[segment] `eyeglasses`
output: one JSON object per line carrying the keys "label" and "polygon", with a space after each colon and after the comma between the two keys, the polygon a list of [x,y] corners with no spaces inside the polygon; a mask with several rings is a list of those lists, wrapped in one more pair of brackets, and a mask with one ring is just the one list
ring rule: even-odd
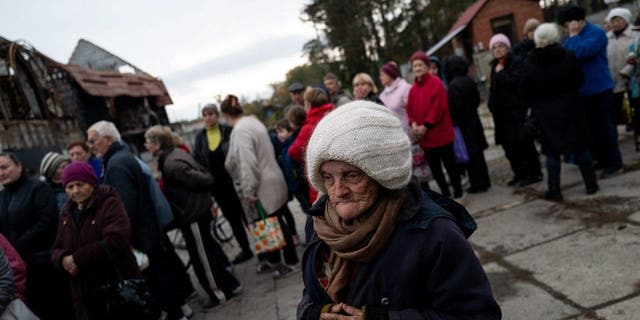
{"label": "eyeglasses", "polygon": [[100,137],[99,137],[95,139],[91,139],[87,140],[87,144],[89,145],[93,145],[102,138]]}

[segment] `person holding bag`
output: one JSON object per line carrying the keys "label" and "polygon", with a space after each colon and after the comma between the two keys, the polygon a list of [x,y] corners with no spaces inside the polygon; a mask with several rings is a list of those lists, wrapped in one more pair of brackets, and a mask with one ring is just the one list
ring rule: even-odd
{"label": "person holding bag", "polygon": [[171,128],[156,125],[147,130],[145,134],[146,141],[145,146],[153,156],[158,158],[158,168],[162,174],[166,196],[174,212],[174,216],[183,234],[195,273],[204,290],[209,296],[209,301],[205,304],[204,308],[212,308],[238,294],[242,289],[240,282],[226,269],[229,261],[223,250],[213,238],[210,231],[210,226],[212,218],[210,211],[212,204],[210,190],[214,183],[212,176],[187,152],[177,147]]}
{"label": "person holding bag", "polygon": [[114,282],[114,273],[118,273],[123,279],[143,279],[131,250],[131,229],[127,213],[114,188],[106,185],[98,185],[98,180],[92,167],[85,162],[73,162],[63,171],[61,180],[69,199],[62,208],[58,228],[57,236],[52,249],[52,261],[56,267],[66,272],[71,280],[71,291],[77,320],[92,319],[106,319],[110,315],[104,312],[104,305],[108,302],[97,298],[96,293],[99,287],[108,285]]}
{"label": "person holding bag", "polygon": [[[242,108],[239,104],[237,97],[230,95],[221,103],[222,116],[233,128],[230,138],[229,151],[225,163],[225,167],[233,179],[237,191],[241,198],[248,220],[252,222],[259,220],[257,204],[261,204],[268,215],[277,217],[283,232],[286,244],[283,249],[257,255],[260,261],[257,268],[258,273],[273,271],[274,278],[279,278],[291,272],[299,261],[290,230],[283,217],[284,212],[288,210],[287,203],[287,186],[283,175],[274,156],[275,152],[266,128],[259,120],[254,117],[244,115]],[[280,250],[284,253],[285,264],[281,264]]]}

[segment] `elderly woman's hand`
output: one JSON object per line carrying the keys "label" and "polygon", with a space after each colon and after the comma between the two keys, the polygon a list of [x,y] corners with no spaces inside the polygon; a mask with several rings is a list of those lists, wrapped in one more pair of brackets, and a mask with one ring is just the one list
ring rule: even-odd
{"label": "elderly woman's hand", "polygon": [[364,313],[361,309],[341,303],[331,306],[329,313],[323,313],[320,315],[320,319],[327,320],[335,319],[342,320],[363,319]]}
{"label": "elderly woman's hand", "polygon": [[65,256],[62,260],[62,267],[72,276],[73,276],[77,275],[79,270],[76,264],[75,263],[72,255],[67,255],[69,256]]}

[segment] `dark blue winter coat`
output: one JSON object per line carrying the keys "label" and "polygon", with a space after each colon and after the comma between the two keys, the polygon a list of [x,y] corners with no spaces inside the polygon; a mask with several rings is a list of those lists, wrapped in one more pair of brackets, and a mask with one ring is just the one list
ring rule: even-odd
{"label": "dark blue winter coat", "polygon": [[[395,228],[387,246],[383,248],[372,262],[356,264],[357,271],[348,287],[343,303],[358,307],[365,306],[387,311],[383,316],[374,319],[501,319],[501,311],[494,298],[486,275],[467,240],[476,227],[474,220],[462,206],[433,192],[423,193],[414,180],[407,191],[409,196],[398,216]],[[318,319],[320,307],[333,302],[319,283],[315,270],[316,256],[326,244],[320,240],[313,229],[312,218],[307,223],[308,244],[303,257],[303,279],[305,286],[302,300],[298,307],[298,319]],[[323,215],[326,201],[325,195],[309,211],[309,215]],[[372,320],[367,313],[367,319]]]}

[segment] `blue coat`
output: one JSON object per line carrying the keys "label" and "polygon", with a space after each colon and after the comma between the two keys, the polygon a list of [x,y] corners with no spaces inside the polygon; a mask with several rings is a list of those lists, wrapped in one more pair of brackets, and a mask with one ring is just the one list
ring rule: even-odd
{"label": "blue coat", "polygon": [[589,96],[601,93],[607,90],[611,90],[615,86],[608,67],[607,52],[607,45],[608,41],[605,31],[587,21],[585,26],[578,35],[568,38],[563,45],[565,49],[573,52],[584,73],[585,79],[579,91],[580,95],[585,96]]}
{"label": "blue coat", "polygon": [[[420,191],[416,184],[412,182],[409,200],[405,203],[397,219],[395,228],[388,244],[371,263],[357,265],[355,274],[343,302],[357,307],[366,306],[388,311],[389,319],[501,319],[501,311],[493,297],[487,277],[467,240],[476,227],[474,220],[462,206],[433,192],[425,193]],[[326,246],[318,237],[313,229],[312,218],[307,223],[308,244],[303,257],[303,279],[305,286],[302,300],[298,307],[298,319],[317,319],[320,307],[333,302],[319,283],[315,270],[316,255]],[[322,197],[309,212],[310,215],[323,215],[326,198]]]}

